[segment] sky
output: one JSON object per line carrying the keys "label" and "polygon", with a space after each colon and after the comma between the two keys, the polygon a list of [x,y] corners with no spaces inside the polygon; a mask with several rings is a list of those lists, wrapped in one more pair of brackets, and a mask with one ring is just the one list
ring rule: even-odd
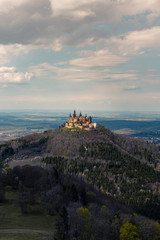
{"label": "sky", "polygon": [[46,109],[57,110],[76,109],[80,111],[86,110],[113,111],[160,111],[160,0],[47,0],[0,0],[0,110],[7,109]]}

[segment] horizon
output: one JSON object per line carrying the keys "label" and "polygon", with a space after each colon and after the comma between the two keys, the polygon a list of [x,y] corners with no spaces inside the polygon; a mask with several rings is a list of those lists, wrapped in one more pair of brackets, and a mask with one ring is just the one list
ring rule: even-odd
{"label": "horizon", "polygon": [[[53,129],[57,128],[69,120],[69,114],[73,114],[74,109],[66,110],[31,110],[11,110],[0,111],[0,142],[8,141],[14,139],[19,138],[26,135],[43,132],[48,129]],[[137,112],[129,111],[122,112],[104,111],[83,111],[75,108],[77,115],[81,112],[83,116],[86,114],[92,117],[94,123],[101,124],[107,128],[111,130],[115,131],[115,133],[122,134],[134,137],[137,137],[153,143],[160,143],[160,112],[147,112],[141,111]]]}
{"label": "horizon", "polygon": [[[75,108],[77,116],[81,111],[82,115],[88,114],[87,115],[87,116],[91,116],[93,118],[99,118],[111,120],[118,120],[139,121],[159,121],[160,117],[160,111],[107,111],[93,110],[95,111],[89,110],[76,110]],[[0,109],[0,118],[4,119],[3,118],[3,116],[9,116],[16,117],[16,115],[19,119],[23,119],[27,116],[32,118],[30,118],[31,121],[33,116],[34,117],[38,119],[38,117],[43,117],[44,119],[48,117],[62,117],[68,118],[70,114],[72,115],[75,109],[71,110],[65,110],[45,109],[38,110],[34,109],[19,109],[14,110],[12,109],[8,110],[4,110]]]}
{"label": "horizon", "polygon": [[[9,112],[7,113],[11,112],[15,113],[22,112],[27,112],[29,113],[34,112],[32,113],[36,112],[38,113],[43,112],[58,113],[60,112],[70,114],[70,113],[72,114],[74,110],[73,108],[73,110],[67,109],[68,110],[64,109],[0,109],[1,114],[2,113]],[[77,110],[75,109],[77,114],[81,112],[82,113],[92,112],[95,113],[116,113],[114,114],[123,113],[143,113],[141,114],[146,113],[146,114],[148,113],[159,114],[160,112],[160,111],[148,111],[142,110],[144,111],[138,110],[137,111],[131,110],[133,111],[129,110],[121,110],[117,111],[113,110],[88,110],[90,109],[86,110]]]}

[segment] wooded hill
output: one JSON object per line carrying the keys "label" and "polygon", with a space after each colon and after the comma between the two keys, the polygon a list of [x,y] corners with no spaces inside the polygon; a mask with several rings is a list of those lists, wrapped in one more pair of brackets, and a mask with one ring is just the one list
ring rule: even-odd
{"label": "wooded hill", "polygon": [[[2,211],[0,217],[1,221],[0,226],[0,234],[3,239],[9,239],[15,240],[25,238],[23,239],[66,240],[114,240],[127,240],[131,239],[138,240],[156,240],[160,239],[160,225],[159,223],[137,214],[130,208],[121,204],[113,198],[97,190],[79,178],[72,176],[68,176],[59,172],[51,166],[46,168],[26,165],[22,167],[18,166],[13,168],[0,169],[0,210]],[[8,228],[11,232],[15,229],[16,235],[12,234],[10,239],[8,234],[7,235],[2,232]],[[33,230],[40,234],[35,236],[31,234]],[[23,238],[19,231],[25,232],[25,229],[27,234],[23,234]]]}
{"label": "wooded hill", "polygon": [[86,131],[78,130],[72,131],[68,129],[61,128],[59,129],[46,131],[41,134],[34,134],[12,141],[6,143],[0,146],[0,157],[1,163],[5,166],[9,165],[13,166],[17,164],[38,164],[44,166],[48,164],[52,165],[58,172],[61,172],[66,175],[70,175],[78,177],[78,179],[83,179],[88,183],[92,185],[97,189],[113,197],[122,203],[132,207],[137,212],[158,220],[160,216],[160,149],[158,145],[151,144],[135,139],[112,133],[110,130],[101,126],[97,129],[92,131]]}

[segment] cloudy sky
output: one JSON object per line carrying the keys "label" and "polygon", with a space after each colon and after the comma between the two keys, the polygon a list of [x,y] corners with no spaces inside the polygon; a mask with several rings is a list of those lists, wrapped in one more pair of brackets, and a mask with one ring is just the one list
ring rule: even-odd
{"label": "cloudy sky", "polygon": [[160,110],[160,0],[47,0],[0,0],[0,109],[58,109],[97,110],[111,111],[135,110]]}

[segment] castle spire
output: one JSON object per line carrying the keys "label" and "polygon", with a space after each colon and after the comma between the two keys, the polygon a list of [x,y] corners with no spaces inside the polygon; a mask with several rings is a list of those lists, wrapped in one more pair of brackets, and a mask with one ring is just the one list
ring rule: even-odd
{"label": "castle spire", "polygon": [[74,109],[74,112],[73,116],[76,117],[76,111]]}
{"label": "castle spire", "polygon": [[89,120],[89,122],[92,123],[92,117],[90,115]]}

